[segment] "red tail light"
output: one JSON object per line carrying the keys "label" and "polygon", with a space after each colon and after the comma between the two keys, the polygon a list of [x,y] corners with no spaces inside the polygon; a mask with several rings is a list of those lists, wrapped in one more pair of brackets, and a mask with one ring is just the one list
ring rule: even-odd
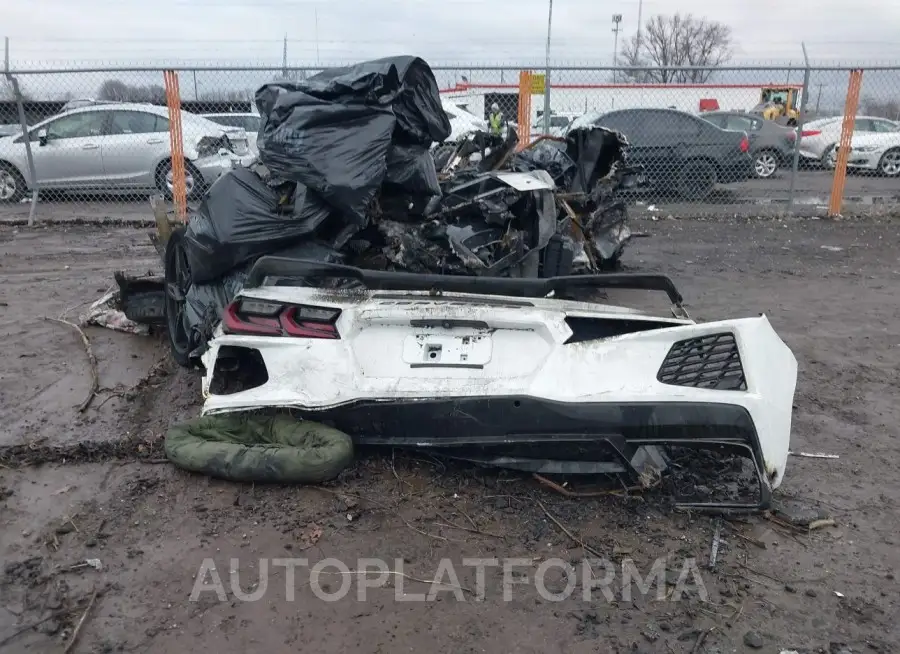
{"label": "red tail light", "polygon": [[745,136],[744,136],[741,141],[740,145],[740,149],[742,153],[747,153],[749,150],[750,146],[749,139]]}
{"label": "red tail light", "polygon": [[800,133],[802,137],[808,137],[815,136],[821,134],[821,130],[804,130]]}
{"label": "red tail light", "polygon": [[229,303],[223,314],[223,328],[226,333],[265,336],[282,336],[302,338],[340,339],[335,323],[341,312],[339,309],[302,305],[284,304],[245,298]]}

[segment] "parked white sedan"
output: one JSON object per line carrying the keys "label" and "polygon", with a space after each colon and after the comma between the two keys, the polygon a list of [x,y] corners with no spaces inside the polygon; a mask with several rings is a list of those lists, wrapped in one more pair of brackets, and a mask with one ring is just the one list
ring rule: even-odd
{"label": "parked white sedan", "polygon": [[258,155],[257,139],[262,120],[258,113],[222,113],[202,114],[202,116],[218,124],[226,127],[242,129],[246,131],[249,147],[253,153]]}
{"label": "parked white sedan", "polygon": [[[849,168],[880,173],[885,176],[895,178],[900,176],[900,131],[888,133],[875,133],[855,134],[852,139],[850,152],[847,164]],[[834,149],[829,156],[828,165],[832,168],[835,164],[838,150]]]}
{"label": "parked white sedan", "polygon": [[[166,107],[148,104],[111,103],[91,105],[65,112],[36,124],[29,130],[36,180],[32,179],[28,162],[24,135],[18,134],[0,138],[0,202],[17,202],[35,188],[80,191],[116,192],[157,189],[170,196],[172,189],[172,168],[168,112]],[[189,200],[198,197],[203,189],[232,167],[252,160],[245,131],[225,128],[197,115],[182,112],[183,149],[186,162],[186,189]]]}
{"label": "parked white sedan", "polygon": [[[817,162],[827,166],[833,161],[832,152],[840,140],[843,118],[839,116],[834,118],[822,119],[805,124],[799,146],[800,155],[809,163]],[[882,118],[866,116],[856,116],[853,135],[864,133],[873,133],[880,134],[896,132],[900,129],[900,123]]]}

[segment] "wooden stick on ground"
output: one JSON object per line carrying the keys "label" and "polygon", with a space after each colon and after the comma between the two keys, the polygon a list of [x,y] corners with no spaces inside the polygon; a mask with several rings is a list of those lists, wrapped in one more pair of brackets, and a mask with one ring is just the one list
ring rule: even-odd
{"label": "wooden stick on ground", "polygon": [[73,648],[79,635],[81,629],[86,619],[94,604],[98,594],[98,591],[94,591],[85,610],[76,625],[68,644],[64,650],[64,654],[69,654]]}
{"label": "wooden stick on ground", "polygon": [[715,630],[715,627],[711,627],[710,629],[701,631],[691,651],[691,654],[695,654],[700,651],[700,649],[708,634]]}
{"label": "wooden stick on ground", "polygon": [[582,492],[569,490],[547,478],[537,473],[533,473],[533,478],[543,485],[567,497],[574,498],[586,498],[610,496],[616,496],[621,495],[626,492],[633,492],[649,490],[652,486],[636,485],[622,489],[598,491],[588,491]]}
{"label": "wooden stick on ground", "polygon": [[89,340],[83,329],[76,324],[67,320],[59,318],[45,317],[46,320],[62,324],[67,325],[77,331],[80,336],[89,361],[92,381],[90,391],[86,397],[78,407],[78,412],[84,412],[88,407],[98,391],[99,387],[99,380],[98,365]]}
{"label": "wooden stick on ground", "polygon": [[23,626],[8,636],[0,640],[0,648],[23,633],[35,628],[50,620],[70,613],[74,609],[70,608],[65,608],[54,612],[41,619]]}
{"label": "wooden stick on ground", "polygon": [[364,497],[350,492],[333,490],[317,486],[312,488],[318,491],[328,493],[337,496],[348,496],[371,504],[384,510],[391,512],[404,523],[407,528],[421,535],[437,540],[451,542],[448,538],[423,531],[417,528],[401,516],[398,510],[376,501],[368,497]]}
{"label": "wooden stick on ground", "polygon": [[476,528],[471,528],[455,523],[439,512],[437,512],[438,517],[445,521],[444,523],[436,522],[437,526],[451,527],[459,530],[481,535],[488,536],[500,539],[505,538],[502,535],[486,531]]}
{"label": "wooden stick on ground", "polygon": [[401,577],[415,582],[456,589],[475,595],[473,590],[465,586],[455,584],[423,579],[412,576],[402,572],[391,570],[386,571],[372,570],[347,570],[349,571],[327,572],[321,572],[318,574],[329,575],[341,575],[345,576],[354,575],[366,575],[381,572],[385,574]]}
{"label": "wooden stick on ground", "polygon": [[538,500],[536,501],[545,514],[560,530],[585,551],[599,558],[605,558],[599,552],[583,542],[583,541],[575,535],[563,524],[547,510],[545,506]]}

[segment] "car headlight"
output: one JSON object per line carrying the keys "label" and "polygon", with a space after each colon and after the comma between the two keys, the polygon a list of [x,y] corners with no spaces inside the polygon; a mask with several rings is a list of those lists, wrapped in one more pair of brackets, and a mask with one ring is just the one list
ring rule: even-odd
{"label": "car headlight", "polygon": [[870,146],[861,146],[853,148],[853,151],[862,153],[866,153],[873,152],[878,150],[878,146],[868,145]]}

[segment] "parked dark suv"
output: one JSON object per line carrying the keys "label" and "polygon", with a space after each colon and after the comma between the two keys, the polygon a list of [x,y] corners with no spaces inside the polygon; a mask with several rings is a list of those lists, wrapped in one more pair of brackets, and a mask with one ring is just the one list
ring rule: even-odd
{"label": "parked dark suv", "polygon": [[765,120],[759,117],[736,112],[726,112],[718,111],[702,113],[700,117],[719,127],[728,130],[747,132],[750,142],[750,154],[753,164],[753,173],[757,178],[772,178],[780,166],[791,167],[796,139],[795,129],[780,125],[770,120]]}
{"label": "parked dark suv", "polygon": [[710,194],[717,183],[729,184],[747,180],[751,173],[750,144],[746,134],[724,130],[691,114],[671,109],[629,109],[607,113],[597,119],[595,124],[619,131],[625,135],[630,143],[629,162],[644,166],[650,186],[659,190],[674,190],[686,199],[696,201],[704,199]]}

